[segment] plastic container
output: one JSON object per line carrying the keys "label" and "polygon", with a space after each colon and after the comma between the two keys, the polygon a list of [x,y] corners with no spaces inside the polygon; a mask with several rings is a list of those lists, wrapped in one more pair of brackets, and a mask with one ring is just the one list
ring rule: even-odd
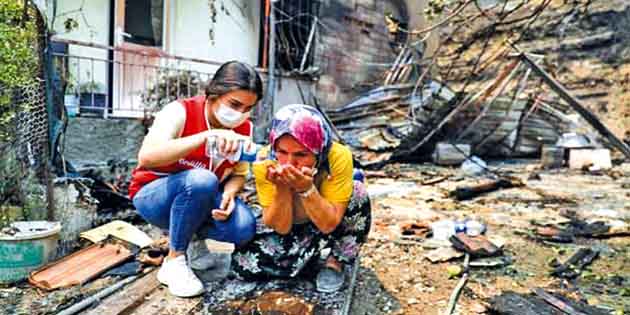
{"label": "plastic container", "polygon": [[475,220],[467,220],[465,224],[465,231],[467,235],[472,236],[477,236],[483,234],[485,230],[485,226],[480,222]]}
{"label": "plastic container", "polygon": [[442,220],[431,223],[431,227],[433,235],[433,239],[440,240],[448,240],[451,236],[455,234],[456,229],[456,225],[455,221],[451,220]]}
{"label": "plastic container", "polygon": [[61,226],[59,222],[39,221],[18,221],[11,224],[10,228],[17,233],[12,235],[0,233],[0,283],[6,284],[20,281],[28,277],[29,273],[39,268],[47,263],[55,257],[58,243]]}
{"label": "plastic container", "polygon": [[233,162],[243,161],[248,162],[252,162],[256,161],[257,154],[260,147],[255,143],[250,141],[242,140],[237,140],[239,144],[237,151],[233,154],[229,156],[224,156],[219,152],[217,144],[217,136],[212,136],[207,138],[206,151],[207,156],[218,159],[225,159],[229,160]]}

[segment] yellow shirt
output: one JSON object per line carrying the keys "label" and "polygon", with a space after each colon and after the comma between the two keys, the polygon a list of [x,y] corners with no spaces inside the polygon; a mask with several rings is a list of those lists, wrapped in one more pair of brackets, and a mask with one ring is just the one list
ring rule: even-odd
{"label": "yellow shirt", "polygon": [[[349,202],[353,191],[353,163],[351,151],[344,145],[334,142],[332,145],[328,155],[328,159],[330,167],[330,176],[324,179],[318,190],[322,197],[332,203],[339,204],[345,204]],[[276,161],[265,160],[265,161],[254,163],[252,167],[259,203],[265,208],[270,206],[276,193],[275,185],[267,179],[267,167]],[[260,150],[259,155],[263,156],[267,156],[269,148],[268,146]]]}

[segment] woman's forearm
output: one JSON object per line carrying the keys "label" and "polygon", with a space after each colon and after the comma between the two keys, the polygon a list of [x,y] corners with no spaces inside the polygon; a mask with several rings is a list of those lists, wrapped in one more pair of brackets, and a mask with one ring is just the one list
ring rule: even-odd
{"label": "woman's forearm", "polygon": [[153,141],[148,138],[144,141],[138,155],[138,163],[140,167],[149,168],[159,167],[171,164],[186,156],[189,153],[207,141],[204,132],[189,136],[165,141]]}
{"label": "woman's forearm", "polygon": [[299,197],[305,210],[306,214],[317,228],[325,234],[333,232],[340,222],[344,215],[346,206],[337,206],[322,197],[316,189],[306,197]]}
{"label": "woman's forearm", "polygon": [[236,193],[240,192],[243,188],[244,186],[246,181],[244,176],[238,175],[233,175],[225,182],[223,192],[226,193]]}
{"label": "woman's forearm", "polygon": [[263,222],[280,234],[286,234],[290,232],[293,222],[293,198],[291,190],[286,188],[278,187],[273,200],[270,206],[263,210]]}

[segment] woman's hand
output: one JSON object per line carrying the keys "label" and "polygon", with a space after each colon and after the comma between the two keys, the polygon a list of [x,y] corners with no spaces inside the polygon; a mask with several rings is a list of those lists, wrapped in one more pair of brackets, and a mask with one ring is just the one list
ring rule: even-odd
{"label": "woman's hand", "polygon": [[315,174],[314,169],[304,167],[299,170],[291,165],[287,165],[283,166],[272,166],[268,167],[267,178],[277,186],[284,186],[296,192],[303,192],[308,190],[313,184],[313,178]]}
{"label": "woman's hand", "polygon": [[222,196],[222,201],[220,205],[219,209],[215,209],[211,211],[213,219],[221,221],[227,220],[233,211],[236,203],[235,200],[237,192],[225,191]]}
{"label": "woman's hand", "polygon": [[225,157],[229,157],[235,154],[239,148],[239,141],[234,139],[230,139],[225,137],[218,136],[217,139],[217,147],[220,154]]}
{"label": "woman's hand", "polygon": [[215,145],[218,153],[225,157],[229,157],[236,153],[239,148],[240,143],[239,142],[238,135],[234,132],[230,130],[215,130],[214,129],[205,131],[198,133],[204,144],[210,136],[215,138]]}
{"label": "woman's hand", "polygon": [[302,169],[298,169],[291,165],[289,165],[284,167],[284,178],[288,185],[290,187],[296,192],[301,193],[306,191],[313,186],[313,178],[314,172],[312,168],[302,167]]}
{"label": "woman's hand", "polygon": [[283,167],[280,165],[276,164],[272,164],[267,166],[267,176],[266,174],[267,179],[271,182],[277,187],[279,187],[288,188],[288,184],[284,179],[282,175],[283,171]]}

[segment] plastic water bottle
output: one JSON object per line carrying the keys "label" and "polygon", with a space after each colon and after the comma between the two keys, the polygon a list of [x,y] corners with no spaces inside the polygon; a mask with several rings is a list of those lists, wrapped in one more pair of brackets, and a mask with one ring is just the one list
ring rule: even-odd
{"label": "plastic water bottle", "polygon": [[466,219],[464,220],[455,222],[455,233],[465,233],[470,236],[477,236],[482,234],[486,231],[486,226],[482,222],[472,219]]}
{"label": "plastic water bottle", "polygon": [[226,159],[233,162],[237,162],[241,161],[248,162],[254,162],[256,158],[260,146],[253,142],[241,139],[237,140],[238,144],[238,147],[236,152],[228,156],[224,156],[219,152],[217,140],[217,136],[208,137],[206,145],[206,152],[207,156],[218,159]]}

